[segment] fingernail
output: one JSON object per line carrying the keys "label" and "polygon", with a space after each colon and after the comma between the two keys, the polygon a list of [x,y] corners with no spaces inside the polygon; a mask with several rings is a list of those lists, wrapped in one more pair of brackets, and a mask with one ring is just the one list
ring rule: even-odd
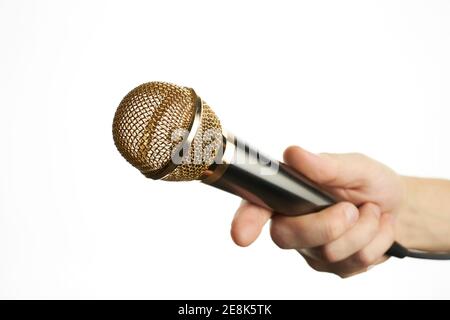
{"label": "fingernail", "polygon": [[376,266],[374,265],[369,265],[371,266],[367,267],[366,271],[368,271],[372,269],[372,268]]}
{"label": "fingernail", "polygon": [[348,206],[345,210],[346,217],[349,223],[351,224],[355,223],[358,219],[359,213],[356,207],[352,206]]}

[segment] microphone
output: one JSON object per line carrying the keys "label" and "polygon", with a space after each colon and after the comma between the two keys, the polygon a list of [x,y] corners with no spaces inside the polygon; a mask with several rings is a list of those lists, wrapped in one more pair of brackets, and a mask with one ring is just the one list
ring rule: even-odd
{"label": "microphone", "polygon": [[[204,183],[236,195],[251,202],[281,214],[294,216],[312,213],[337,203],[339,199],[326,192],[304,176],[283,163],[266,157],[257,150],[223,129],[219,120],[211,108],[197,95],[193,89],[163,82],[149,82],[136,87],[125,96],[118,107],[113,120],[113,136],[116,147],[125,159],[147,177],[155,180],[176,181],[186,181],[199,180]],[[407,249],[395,243],[386,254],[402,258],[407,255]]]}

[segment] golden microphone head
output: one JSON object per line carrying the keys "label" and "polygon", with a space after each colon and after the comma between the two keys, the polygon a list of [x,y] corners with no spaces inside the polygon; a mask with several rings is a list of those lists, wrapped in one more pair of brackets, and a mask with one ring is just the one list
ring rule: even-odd
{"label": "golden microphone head", "polygon": [[[118,107],[113,120],[113,136],[116,147],[125,159],[149,178],[173,181],[185,181],[201,179],[212,162],[204,159],[214,159],[220,147],[219,139],[216,139],[211,148],[211,139],[205,139],[206,132],[215,132],[221,136],[222,128],[219,120],[209,106],[197,96],[193,89],[162,82],[149,82],[136,87],[125,96]],[[172,161],[181,157],[182,161]],[[188,145],[188,149],[179,148]]]}

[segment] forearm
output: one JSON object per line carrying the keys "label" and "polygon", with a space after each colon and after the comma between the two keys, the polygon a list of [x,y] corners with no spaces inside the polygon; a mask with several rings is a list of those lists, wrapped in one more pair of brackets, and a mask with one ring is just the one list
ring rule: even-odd
{"label": "forearm", "polygon": [[405,188],[405,197],[404,206],[397,215],[396,232],[396,240],[407,248],[435,251],[450,251],[450,181],[435,179],[427,179],[407,177],[402,177]]}

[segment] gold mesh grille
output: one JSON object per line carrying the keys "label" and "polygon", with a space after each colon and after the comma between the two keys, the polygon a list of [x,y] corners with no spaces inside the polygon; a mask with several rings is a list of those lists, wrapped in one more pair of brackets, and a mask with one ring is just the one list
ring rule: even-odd
{"label": "gold mesh grille", "polygon": [[[125,159],[147,176],[154,178],[172,162],[171,155],[179,141],[172,141],[172,133],[179,129],[189,130],[194,120],[196,96],[192,89],[161,82],[151,82],[140,85],[127,94],[121,102],[115,114],[113,124],[113,135],[114,141],[119,151]],[[204,102],[199,129],[193,140],[193,146],[189,150],[189,156],[169,174],[162,179],[176,181],[185,181],[199,179],[210,163],[206,163],[196,158],[200,154],[209,153],[213,158],[218,150],[219,145],[209,144],[203,139],[203,133],[213,128],[217,132],[221,131],[220,121],[209,107]]]}
{"label": "gold mesh grille", "polygon": [[[219,120],[209,106],[203,101],[203,107],[201,121],[199,129],[193,141],[193,143],[189,151],[189,158],[162,180],[175,181],[179,181],[194,180],[200,178],[205,171],[214,159],[221,145],[221,126]],[[209,134],[209,138],[205,138],[205,134]]]}

